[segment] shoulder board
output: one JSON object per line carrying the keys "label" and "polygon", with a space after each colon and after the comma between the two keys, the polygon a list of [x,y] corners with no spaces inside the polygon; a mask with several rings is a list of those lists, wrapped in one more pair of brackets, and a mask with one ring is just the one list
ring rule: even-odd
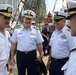
{"label": "shoulder board", "polygon": [[74,46],[74,49],[76,49],[76,46]]}
{"label": "shoulder board", "polygon": [[71,52],[76,50],[76,46],[74,46],[74,47],[71,51]]}
{"label": "shoulder board", "polygon": [[17,29],[21,28],[21,26],[20,26],[15,29]]}
{"label": "shoulder board", "polygon": [[76,49],[76,46],[74,46],[72,50],[75,49]]}
{"label": "shoulder board", "polygon": [[71,32],[71,29],[67,29],[67,30]]}
{"label": "shoulder board", "polygon": [[34,26],[33,27],[38,30],[38,27]]}

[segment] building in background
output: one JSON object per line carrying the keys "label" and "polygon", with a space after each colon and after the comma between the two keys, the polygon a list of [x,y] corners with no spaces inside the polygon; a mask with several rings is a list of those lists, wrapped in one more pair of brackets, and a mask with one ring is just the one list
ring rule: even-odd
{"label": "building in background", "polygon": [[6,4],[4,3],[13,5],[14,9],[14,11],[15,11],[18,5],[19,1],[20,0],[0,0],[0,4]]}
{"label": "building in background", "polygon": [[[36,22],[37,23],[41,22],[43,16],[45,16],[46,12],[46,7],[45,0],[25,0],[26,3],[35,10],[36,14],[36,20],[35,18]],[[28,8],[25,4],[24,9],[31,9],[29,8]]]}
{"label": "building in background", "polygon": [[[14,10],[13,15],[14,15],[17,9],[19,2],[19,0],[0,0],[0,4],[6,4],[4,3],[12,5],[14,8]],[[17,11],[17,14],[19,14],[19,11]],[[18,17],[19,16],[16,16],[16,20]]]}

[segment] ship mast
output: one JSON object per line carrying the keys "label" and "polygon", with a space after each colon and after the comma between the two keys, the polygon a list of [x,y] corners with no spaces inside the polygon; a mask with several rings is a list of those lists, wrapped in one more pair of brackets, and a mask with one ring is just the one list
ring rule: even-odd
{"label": "ship mast", "polygon": [[55,0],[54,5],[52,12],[52,15],[54,15],[54,11],[56,7],[57,1],[58,0]]}

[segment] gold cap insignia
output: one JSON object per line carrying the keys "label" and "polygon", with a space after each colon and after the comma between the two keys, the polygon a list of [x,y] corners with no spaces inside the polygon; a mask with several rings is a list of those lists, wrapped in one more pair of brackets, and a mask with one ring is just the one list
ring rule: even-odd
{"label": "gold cap insignia", "polygon": [[12,8],[10,7],[8,7],[7,10],[9,13],[12,13]]}
{"label": "gold cap insignia", "polygon": [[27,14],[30,15],[31,15],[31,12],[28,11]]}
{"label": "gold cap insignia", "polygon": [[58,15],[58,12],[55,12],[54,15]]}

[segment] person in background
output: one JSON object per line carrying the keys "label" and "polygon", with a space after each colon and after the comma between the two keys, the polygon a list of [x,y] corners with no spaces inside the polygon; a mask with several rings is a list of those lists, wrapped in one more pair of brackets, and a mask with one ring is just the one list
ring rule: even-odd
{"label": "person in background", "polygon": [[32,21],[32,25],[35,26],[35,21]]}
{"label": "person in background", "polygon": [[50,48],[49,44],[51,36],[53,32],[52,30],[52,26],[49,26],[48,29],[48,35],[47,35],[49,38],[47,48],[47,54],[48,56],[50,52]]}
{"label": "person in background", "polygon": [[47,47],[49,39],[48,35],[48,31],[47,27],[48,29],[48,24],[45,24],[43,28],[42,27],[42,32],[41,32],[44,40],[43,45],[43,51],[45,57],[47,55],[46,52]]}

